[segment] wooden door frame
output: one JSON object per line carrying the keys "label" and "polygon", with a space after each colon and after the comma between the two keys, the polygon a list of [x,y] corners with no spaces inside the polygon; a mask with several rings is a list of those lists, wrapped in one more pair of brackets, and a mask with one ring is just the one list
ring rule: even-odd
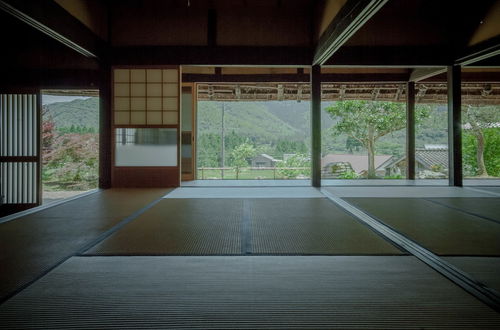
{"label": "wooden door frame", "polygon": [[[182,104],[182,87],[191,87],[191,93],[192,91],[191,100],[192,104],[191,109],[191,135],[192,157],[192,174],[182,174],[182,156],[181,158],[181,181],[191,181],[196,179],[197,169],[196,163],[197,161],[196,152],[197,130],[197,122],[196,118],[197,112],[197,87],[196,83],[187,83],[181,82],[181,98],[180,96],[181,105],[180,116],[181,114],[180,131],[181,139],[180,144],[182,149],[182,111],[183,113]],[[180,154],[182,155],[182,150]]]}

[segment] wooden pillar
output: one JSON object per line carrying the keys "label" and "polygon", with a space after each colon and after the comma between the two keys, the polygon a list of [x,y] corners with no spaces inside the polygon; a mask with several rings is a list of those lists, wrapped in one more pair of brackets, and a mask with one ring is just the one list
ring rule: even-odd
{"label": "wooden pillar", "polygon": [[311,67],[311,145],[311,183],[313,187],[321,187],[321,68],[318,64]]}
{"label": "wooden pillar", "polygon": [[111,67],[108,65],[102,64],[100,68],[101,75],[100,73],[99,105],[99,183],[99,188],[104,189],[111,188],[111,163],[112,159],[111,155],[112,149],[111,140],[112,142],[111,119],[112,110],[111,107]]}
{"label": "wooden pillar", "polygon": [[448,132],[449,154],[449,186],[462,186],[462,147],[461,124],[461,66],[454,65],[452,66],[448,66],[447,72],[448,104]]}
{"label": "wooden pillar", "polygon": [[406,168],[406,178],[409,180],[415,180],[415,82],[407,82],[407,96],[406,117],[407,121],[406,148],[406,156],[407,161]]}

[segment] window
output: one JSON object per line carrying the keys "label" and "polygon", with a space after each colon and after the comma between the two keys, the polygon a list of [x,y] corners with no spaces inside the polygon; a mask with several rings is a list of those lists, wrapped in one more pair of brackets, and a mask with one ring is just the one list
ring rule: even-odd
{"label": "window", "polygon": [[117,128],[115,138],[115,166],[177,166],[177,129],[167,128]]}

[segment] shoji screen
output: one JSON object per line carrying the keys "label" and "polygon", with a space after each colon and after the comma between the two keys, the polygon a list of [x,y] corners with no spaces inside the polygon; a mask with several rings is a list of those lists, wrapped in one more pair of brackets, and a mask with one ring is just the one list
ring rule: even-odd
{"label": "shoji screen", "polygon": [[156,68],[148,69],[131,69],[115,68],[114,73],[114,125],[178,125],[179,98],[179,70],[176,68],[160,69]]}
{"label": "shoji screen", "polygon": [[40,161],[39,156],[40,112],[38,94],[0,94],[0,190],[2,210],[0,214],[4,215],[32,207],[40,204]]}
{"label": "shoji screen", "polygon": [[178,186],[180,181],[179,166],[179,147],[180,71],[178,67],[114,67],[113,72],[113,100],[112,104],[114,137],[112,184],[116,187],[153,187]]}

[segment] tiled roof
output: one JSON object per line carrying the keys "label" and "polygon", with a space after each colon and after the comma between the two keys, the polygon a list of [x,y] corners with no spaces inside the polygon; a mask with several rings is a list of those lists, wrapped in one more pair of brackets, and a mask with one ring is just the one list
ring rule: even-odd
{"label": "tiled roof", "polygon": [[[322,158],[321,163],[321,167],[323,168],[329,164],[334,163],[349,163],[355,172],[359,174],[363,172],[368,170],[368,155],[339,154],[328,154]],[[391,155],[375,155],[375,168],[377,169],[384,163],[392,157]]]}
{"label": "tiled roof", "polygon": [[448,149],[433,149],[429,150],[423,149],[416,149],[415,155],[416,161],[420,162],[423,165],[431,170],[432,166],[439,165],[444,169],[448,169]]}

